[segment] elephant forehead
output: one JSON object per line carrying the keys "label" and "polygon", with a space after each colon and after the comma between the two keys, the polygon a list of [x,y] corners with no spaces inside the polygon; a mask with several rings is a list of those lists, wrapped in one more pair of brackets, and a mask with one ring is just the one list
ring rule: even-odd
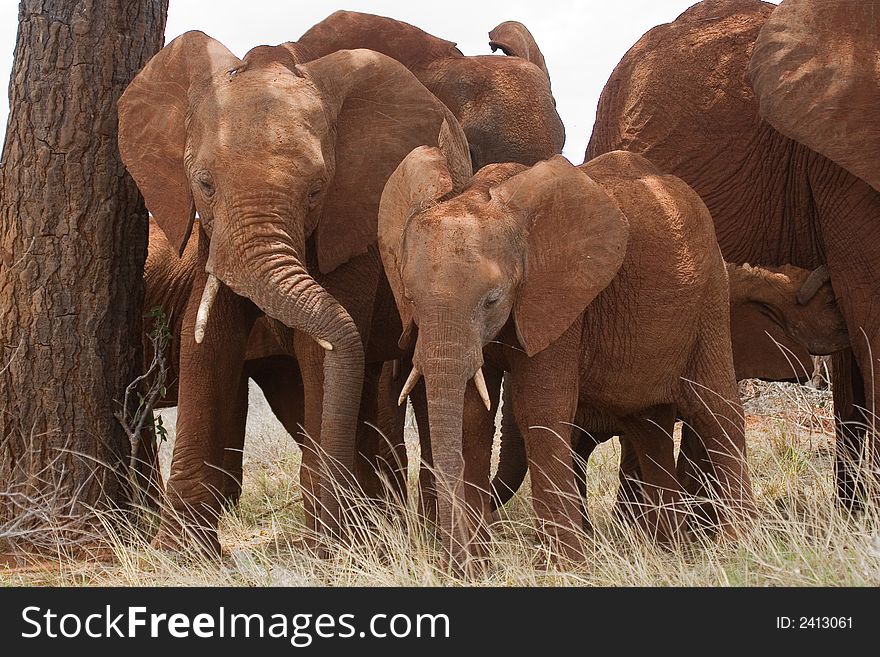
{"label": "elephant forehead", "polygon": [[219,120],[236,122],[241,125],[255,125],[299,123],[313,124],[317,127],[327,123],[326,111],[318,93],[310,81],[296,76],[282,68],[277,70],[273,68],[247,71],[234,75],[201,95],[200,102],[195,105],[197,114],[215,114]]}
{"label": "elephant forehead", "polygon": [[217,159],[234,159],[244,154],[254,154],[265,163],[274,155],[290,156],[294,152],[306,161],[322,163],[322,144],[329,129],[320,101],[308,94],[300,94],[294,97],[280,89],[262,87],[247,83],[236,90],[231,88],[219,91],[210,106],[203,104],[204,111],[194,112],[188,126],[188,136],[194,143],[210,150]]}
{"label": "elephant forehead", "polygon": [[437,222],[444,228],[440,231],[423,231],[416,237],[407,241],[407,252],[403,274],[411,289],[420,289],[427,293],[448,290],[463,298],[472,296],[470,291],[477,295],[482,294],[486,289],[497,285],[521,272],[522,258],[502,236],[477,229],[482,224],[478,219],[471,217],[445,217]]}
{"label": "elephant forehead", "polygon": [[486,255],[496,257],[512,249],[514,240],[506,217],[491,212],[487,204],[484,208],[484,212],[477,214],[454,207],[445,207],[441,205],[425,213],[417,218],[417,227],[408,243],[422,251],[441,258],[453,254],[465,260],[469,259],[475,262]]}

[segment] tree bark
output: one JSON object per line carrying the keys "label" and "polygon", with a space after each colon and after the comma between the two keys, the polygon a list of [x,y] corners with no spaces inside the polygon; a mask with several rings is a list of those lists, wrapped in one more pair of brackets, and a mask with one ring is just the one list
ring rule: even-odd
{"label": "tree bark", "polygon": [[0,169],[0,513],[0,528],[7,527],[7,538],[45,537],[45,531],[80,527],[93,510],[124,504],[129,441],[115,418],[126,387],[142,370],[142,333],[143,271],[148,235],[147,212],[135,184],[124,170],[117,146],[117,100],[134,75],[163,44],[168,0],[21,0],[19,11],[19,28],[10,87],[10,113]]}

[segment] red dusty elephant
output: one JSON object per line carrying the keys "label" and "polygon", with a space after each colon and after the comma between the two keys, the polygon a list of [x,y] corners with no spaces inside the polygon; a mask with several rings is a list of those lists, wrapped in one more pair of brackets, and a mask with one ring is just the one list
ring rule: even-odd
{"label": "red dusty elephant", "polygon": [[717,487],[731,514],[721,522],[729,533],[754,509],[744,453],[743,419],[731,354],[726,273],[708,212],[694,191],[676,177],[663,175],[642,156],[616,151],[576,168],[559,155],[529,168],[514,164],[487,165],[470,180],[457,175],[439,149],[423,147],[408,155],[388,181],[380,205],[379,242],[384,265],[400,312],[405,335],[414,336],[414,368],[404,391],[424,377],[435,469],[438,475],[439,519],[447,551],[458,564],[475,552],[490,502],[487,490],[493,413],[498,401],[487,385],[509,370],[513,412],[525,438],[540,533],[566,558],[582,559],[578,537],[580,518],[570,436],[576,412],[590,432],[625,431],[634,446],[652,504],[644,519],[647,529],[665,539],[677,535],[681,518],[671,435],[676,409],[696,427],[712,456]]}
{"label": "red dusty elephant", "polygon": [[[812,272],[788,265],[776,268],[755,267],[727,263],[730,295],[731,315],[753,314],[767,319],[784,335],[808,353],[827,355],[835,353],[849,346],[849,336],[824,266]],[[504,422],[502,432],[501,452],[498,471],[492,482],[493,509],[507,502],[521,485],[527,470],[527,458],[522,437],[510,423]],[[700,472],[710,469],[705,465],[707,458],[696,436],[685,426],[682,430],[682,448],[677,464],[677,476],[684,489],[695,496],[704,493]],[[625,504],[641,497],[633,483],[642,480],[636,455],[622,435],[619,501]],[[581,496],[585,493],[585,467],[592,452],[599,443],[611,437],[610,433],[597,434],[576,431],[574,445],[578,456],[575,465]],[[738,351],[734,344],[733,355],[738,379],[744,370],[751,376],[762,374],[761,365],[749,351]],[[576,419],[575,426],[585,426],[580,419]],[[738,362],[741,354],[745,359],[745,363]],[[588,524],[586,512],[583,520]]]}
{"label": "red dusty elephant", "polygon": [[[789,264],[808,269],[826,264],[850,338],[851,350],[834,359],[834,394],[838,421],[837,476],[839,497],[847,506],[859,506],[865,477],[851,463],[864,457],[861,430],[847,430],[849,422],[871,426],[880,403],[880,388],[874,380],[880,346],[880,221],[880,72],[876,66],[880,52],[880,0],[784,0],[777,6],[755,0],[709,0],[696,4],[671,23],[650,29],[626,54],[615,69],[601,94],[587,158],[619,148],[643,154],[659,167],[684,179],[699,193],[710,210],[725,260],[767,266]],[[877,482],[880,443],[873,438],[873,474],[866,479]]]}

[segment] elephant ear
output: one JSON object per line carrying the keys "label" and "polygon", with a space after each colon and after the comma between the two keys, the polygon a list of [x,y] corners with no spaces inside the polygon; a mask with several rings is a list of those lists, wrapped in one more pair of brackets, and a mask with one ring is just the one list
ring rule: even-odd
{"label": "elephant ear", "polygon": [[207,94],[216,78],[238,68],[243,63],[219,42],[199,31],[190,31],[176,38],[156,54],[129,84],[118,103],[119,128],[118,135],[119,147],[123,162],[140,190],[151,213],[174,248],[181,254],[192,229],[195,211],[190,185],[184,165],[184,153],[186,142],[186,116],[191,101]]}
{"label": "elephant ear", "polygon": [[409,301],[405,298],[400,269],[402,241],[406,223],[412,215],[450,193],[462,189],[470,177],[470,166],[466,146],[453,135],[448,123],[444,121],[439,138],[441,147],[420,146],[409,153],[388,179],[381,197],[378,218],[378,243],[383,265],[399,311],[404,335],[411,331],[412,317]]}
{"label": "elephant ear", "polygon": [[[319,269],[326,274],[364,251],[376,241],[378,206],[386,181],[409,152],[421,145],[435,146],[444,120],[457,132],[462,131],[452,114],[400,62],[373,51],[361,49],[337,51],[297,68],[324,90],[326,103],[336,125],[335,175],[323,202],[323,213],[315,232]],[[466,141],[462,133],[458,138]]]}
{"label": "elephant ear", "polygon": [[880,0],[784,0],[773,12],[760,32],[749,64],[748,77],[759,101],[761,116],[782,133],[827,157],[880,191],[880,117]]}
{"label": "elephant ear", "polygon": [[549,73],[543,55],[530,31],[521,23],[514,21],[506,21],[495,27],[489,34],[490,39],[489,44],[493,52],[499,49],[509,56],[515,56],[528,60],[542,70],[549,80]]}
{"label": "elephant ear", "polygon": [[530,357],[541,351],[561,336],[590,303],[614,278],[624,259],[629,233],[628,222],[616,204],[600,185],[560,156],[554,156],[488,190],[492,200],[505,205],[518,216],[527,235],[528,249],[526,272],[514,305],[514,319],[519,342]]}

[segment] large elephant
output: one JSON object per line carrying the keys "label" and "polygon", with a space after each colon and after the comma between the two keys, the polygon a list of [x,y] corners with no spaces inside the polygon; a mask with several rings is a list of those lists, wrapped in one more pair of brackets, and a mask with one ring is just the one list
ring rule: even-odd
{"label": "large elephant", "polygon": [[[681,523],[671,432],[676,407],[699,431],[714,461],[719,491],[732,515],[722,523],[729,532],[754,509],[745,456],[743,417],[733,369],[729,332],[729,306],[725,270],[708,212],[697,195],[679,179],[661,174],[642,156],[621,152],[609,154],[577,168],[559,155],[529,168],[514,164],[484,166],[469,182],[450,172],[440,150],[423,146],[409,155],[389,179],[379,206],[379,246],[406,333],[415,335],[414,368],[404,391],[424,376],[434,463],[439,481],[439,519],[448,553],[460,564],[473,549],[488,507],[489,454],[493,430],[489,408],[497,407],[497,395],[489,396],[485,379],[509,370],[512,407],[527,446],[535,510],[541,534],[567,559],[583,559],[578,540],[580,519],[571,448],[571,423],[580,407],[590,432],[624,430],[636,448],[652,505],[645,518],[649,530],[667,538],[675,535]],[[465,510],[477,506],[473,518]]]}
{"label": "large elephant", "polygon": [[203,32],[187,32],[159,51],[129,85],[119,102],[119,144],[124,163],[138,185],[154,218],[179,254],[194,228],[199,231],[198,267],[182,323],[179,409],[176,442],[158,545],[179,545],[184,534],[209,551],[219,550],[216,528],[220,499],[224,447],[233,443],[241,426],[235,405],[225,403],[239,386],[251,329],[262,314],[274,319],[281,345],[295,354],[303,380],[306,443],[301,479],[309,524],[322,533],[336,534],[342,513],[336,487],[344,486],[354,466],[355,429],[361,401],[366,350],[377,363],[397,356],[395,329],[372,334],[373,325],[389,323],[380,313],[396,314],[392,304],[383,301],[385,284],[375,243],[378,201],[386,178],[409,151],[420,144],[437,144],[443,126],[447,140],[466,150],[466,140],[455,118],[403,65],[387,56],[367,50],[338,51],[303,64],[296,44],[256,48],[241,60]]}
{"label": "large elephant", "polygon": [[[731,316],[748,312],[768,319],[780,332],[806,352],[822,355],[834,354],[849,346],[849,335],[824,266],[810,271],[788,265],[782,267],[768,268],[727,263]],[[503,430],[498,471],[492,482],[493,510],[507,502],[521,485],[527,470],[527,458],[521,434],[506,425]],[[699,473],[709,468],[693,466],[707,462],[699,441],[688,426],[683,426],[681,451],[677,463],[677,476],[684,489],[692,495],[701,495],[703,483]],[[618,497],[620,503],[632,502],[634,495],[632,482],[642,480],[637,460],[622,435],[621,442],[620,487]],[[574,440],[575,450],[579,457],[575,467],[582,495],[584,491],[584,468],[595,447],[613,435],[608,433],[594,434],[578,431]],[[738,362],[739,355],[734,344],[733,355],[737,379],[743,369],[762,374],[759,364],[753,361],[749,352],[739,352],[747,359],[745,366]],[[575,426],[582,426],[580,419],[576,419]]]}
{"label": "large elephant", "polygon": [[368,48],[393,57],[408,67],[452,112],[460,122],[468,139],[474,171],[489,163],[516,162],[529,165],[561,152],[565,138],[564,127],[556,111],[547,68],[542,54],[530,32],[521,23],[506,21],[490,31],[490,44],[493,50],[500,48],[509,56],[465,56],[455,47],[455,43],[438,38],[402,21],[358,12],[337,11],[304,33],[297,42],[315,56],[324,55],[339,49]]}
{"label": "large elephant", "polygon": [[[784,0],[778,7],[755,0],[710,0],[691,7],[673,22],[650,30],[631,48],[616,67],[601,96],[587,158],[619,148],[642,153],[663,170],[681,177],[699,193],[711,211],[722,252],[728,261],[764,265],[790,264],[810,269],[826,263],[848,329],[852,351],[834,361],[835,412],[840,421],[861,420],[870,426],[880,400],[880,387],[874,386],[875,354],[880,353],[880,315],[877,311],[880,280],[880,135],[880,85],[876,63],[880,46],[880,1]],[[839,421],[837,448],[838,495],[847,505],[857,505],[861,487],[850,464],[861,457],[860,433],[843,430]],[[880,454],[876,437],[873,444],[875,465]],[[866,419],[856,411],[864,406]]]}

